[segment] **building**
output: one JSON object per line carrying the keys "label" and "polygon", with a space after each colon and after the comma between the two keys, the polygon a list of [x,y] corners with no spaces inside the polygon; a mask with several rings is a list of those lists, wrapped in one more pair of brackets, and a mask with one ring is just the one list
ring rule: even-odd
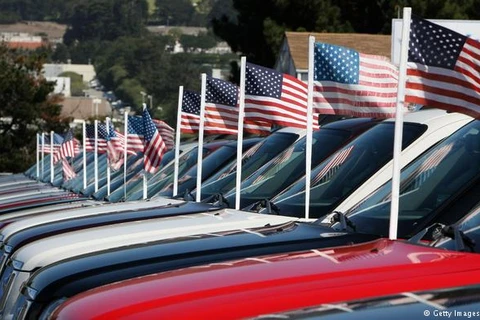
{"label": "building", "polygon": [[61,117],[67,118],[68,117],[73,117],[73,123],[79,123],[90,118],[97,117],[103,118],[108,117],[112,115],[112,111],[110,103],[105,99],[94,98],[88,97],[70,97],[65,99],[61,102],[62,106]]}
{"label": "building", "polygon": [[390,58],[391,52],[391,35],[385,35],[358,34],[332,33],[319,33],[297,32],[286,32],[276,63],[275,69],[283,73],[289,74],[306,81],[308,78],[308,39],[310,35],[314,36],[316,41],[347,47],[366,54],[382,55]]}
{"label": "building", "polygon": [[43,40],[41,36],[33,36],[27,33],[13,32],[0,32],[0,42],[5,43],[8,47],[16,49],[23,49],[34,50],[42,47],[49,44]]}
{"label": "building", "polygon": [[96,78],[96,73],[93,65],[87,64],[45,64],[43,69],[45,77],[49,78],[53,77],[57,77],[61,74],[65,72],[73,72],[78,74],[82,76],[83,82],[88,84],[91,81]]}

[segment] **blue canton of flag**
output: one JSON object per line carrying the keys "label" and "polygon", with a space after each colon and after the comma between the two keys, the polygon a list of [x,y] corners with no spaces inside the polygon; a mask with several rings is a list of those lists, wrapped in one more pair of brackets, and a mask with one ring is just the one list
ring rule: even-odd
{"label": "blue canton of flag", "polygon": [[193,91],[185,90],[183,95],[182,108],[182,112],[198,115],[200,114],[200,94],[197,94],[199,93]]}
{"label": "blue canton of flag", "polygon": [[342,47],[323,43],[315,43],[314,64],[314,81],[332,81],[347,84],[359,84],[359,73],[360,57],[357,51]]}
{"label": "blue canton of flag", "polygon": [[206,102],[228,106],[237,107],[237,103],[239,90],[237,86],[229,82],[211,77],[208,76],[206,82],[206,96],[205,98]]}
{"label": "blue canton of flag", "polygon": [[[281,126],[302,128],[306,128],[307,118],[307,101],[308,91],[307,84],[296,78],[286,74],[282,74],[274,70],[253,64],[247,62],[246,67],[245,100],[245,119],[250,121],[265,122]],[[319,122],[314,120],[314,124]]]}
{"label": "blue canton of flag", "polygon": [[283,79],[282,74],[272,69],[267,68],[260,66],[247,63],[246,68],[247,71],[246,76],[246,82],[245,93],[249,95],[272,97],[277,99],[281,99],[281,90]]}
{"label": "blue canton of flag", "polygon": [[181,114],[181,131],[185,133],[193,133],[198,132],[199,128],[200,118],[200,95],[196,92],[185,90],[183,93],[182,101]]}
{"label": "blue canton of flag", "polygon": [[136,134],[142,136],[143,136],[143,130],[144,132],[143,125],[143,118],[138,116],[128,116],[128,123],[127,127],[128,131],[128,134]]}

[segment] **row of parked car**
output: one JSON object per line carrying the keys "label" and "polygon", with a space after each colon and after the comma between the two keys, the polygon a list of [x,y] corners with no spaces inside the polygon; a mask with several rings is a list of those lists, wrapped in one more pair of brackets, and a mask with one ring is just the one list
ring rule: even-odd
{"label": "row of parked car", "polygon": [[[100,188],[95,192],[92,165],[87,166],[88,186],[84,189],[80,158],[75,160],[79,178],[62,184],[60,176],[51,184],[39,181],[50,176],[48,167],[33,167],[24,174],[0,177],[0,312],[3,319],[68,319],[247,318],[276,319],[280,318],[417,317],[440,310],[475,311],[480,275],[480,257],[476,243],[480,235],[480,120],[431,108],[405,115],[402,145],[398,240],[388,240],[390,209],[394,121],[361,118],[340,120],[324,124],[314,133],[310,198],[310,219],[305,219],[305,132],[295,129],[281,129],[264,138],[246,139],[243,145],[241,193],[235,194],[236,142],[216,140],[205,145],[203,152],[201,202],[196,202],[197,149],[194,143],[182,145],[179,175],[179,196],[173,197],[173,150],[164,157],[161,170],[148,180],[148,200],[142,200],[141,156],[129,158],[126,178],[122,170],[113,173],[108,196],[105,176],[98,181]],[[242,210],[232,209],[239,195]],[[105,158],[100,156],[100,172],[106,165]]]}

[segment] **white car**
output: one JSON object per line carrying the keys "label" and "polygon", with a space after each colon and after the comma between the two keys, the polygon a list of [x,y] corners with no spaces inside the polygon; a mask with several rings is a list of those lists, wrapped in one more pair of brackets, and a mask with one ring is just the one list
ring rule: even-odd
{"label": "white car", "polygon": [[[343,212],[354,206],[372,192],[392,178],[394,118],[382,122],[364,133],[325,160],[312,170],[310,191],[309,218],[322,219],[327,215],[335,211]],[[403,141],[404,145],[401,155],[401,168],[408,164],[423,152],[468,123],[474,119],[466,115],[435,109],[427,109],[404,115]],[[270,200],[270,207],[274,209],[277,214],[293,216],[300,218],[305,218],[305,176]],[[254,193],[260,190],[268,188],[269,181],[261,181],[253,183],[243,190],[243,194],[248,197],[250,192]],[[266,208],[260,208],[260,212],[265,212]]]}
{"label": "white car", "polygon": [[274,216],[238,211],[230,209],[222,209],[214,212],[179,216],[145,221],[137,221],[93,228],[58,235],[41,239],[23,246],[13,254],[3,271],[0,283],[0,307],[3,319],[8,319],[11,315],[13,306],[19,295],[21,286],[30,276],[37,269],[56,262],[83,254],[124,246],[177,237],[225,231],[235,229],[241,229],[280,224],[297,219],[290,217]]}

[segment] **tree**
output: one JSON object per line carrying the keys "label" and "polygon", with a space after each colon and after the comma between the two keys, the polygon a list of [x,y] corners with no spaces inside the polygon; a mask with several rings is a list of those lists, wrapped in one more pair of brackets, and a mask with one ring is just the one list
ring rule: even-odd
{"label": "tree", "polygon": [[171,25],[177,26],[184,25],[189,25],[190,22],[195,12],[195,10],[190,0],[156,0],[156,10],[155,15],[160,23],[168,26]]}
{"label": "tree", "polygon": [[145,32],[145,26],[148,15],[148,5],[146,0],[89,0],[85,3],[82,3],[76,6],[75,11],[69,20],[69,26],[64,36],[64,41],[68,46],[78,41],[98,41],[107,40],[111,41],[123,36],[138,36]]}
{"label": "tree", "polygon": [[68,119],[60,119],[61,106],[57,103],[60,101],[58,96],[52,95],[54,84],[48,81],[42,76],[41,72],[45,57],[36,55],[26,55],[15,50],[9,49],[4,46],[0,46],[0,172],[20,172],[33,164],[35,157],[35,136],[37,132],[54,130],[58,131],[65,127]]}

